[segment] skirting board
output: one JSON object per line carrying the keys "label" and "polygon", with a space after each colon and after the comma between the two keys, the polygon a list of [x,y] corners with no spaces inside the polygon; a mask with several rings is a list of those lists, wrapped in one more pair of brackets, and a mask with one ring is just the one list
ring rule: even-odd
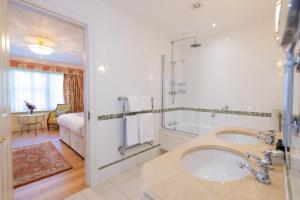
{"label": "skirting board", "polygon": [[157,157],[162,154],[161,153],[160,146],[158,146],[154,148],[142,153],[135,156],[129,158],[123,161],[110,166],[105,168],[101,170],[95,169],[94,174],[91,179],[91,186],[95,186],[120,173],[130,168],[153,159]]}
{"label": "skirting board", "polygon": [[59,139],[60,141],[61,142],[68,147],[81,158],[84,160],[85,158],[82,156],[69,145],[66,143],[61,139]]}

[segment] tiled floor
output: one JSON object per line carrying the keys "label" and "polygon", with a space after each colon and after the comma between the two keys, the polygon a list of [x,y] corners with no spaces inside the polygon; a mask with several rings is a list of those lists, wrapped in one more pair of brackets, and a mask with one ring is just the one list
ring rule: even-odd
{"label": "tiled floor", "polygon": [[79,192],[67,198],[66,200],[140,200],[141,180],[141,166],[137,166],[125,171],[118,175],[109,179],[109,180],[95,187],[90,187]]}

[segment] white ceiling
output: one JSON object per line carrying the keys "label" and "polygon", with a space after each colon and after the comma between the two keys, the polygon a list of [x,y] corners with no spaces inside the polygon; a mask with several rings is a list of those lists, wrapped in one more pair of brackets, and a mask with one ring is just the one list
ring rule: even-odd
{"label": "white ceiling", "polygon": [[54,51],[51,55],[43,56],[43,60],[68,64],[81,65],[83,64],[83,56],[85,36],[84,35],[84,29],[77,25],[64,21],[53,16],[50,16],[45,13],[41,13],[17,4],[10,4],[9,9],[9,23],[10,45],[10,55],[13,56],[37,59],[41,58],[40,56],[31,52],[28,47],[29,44],[36,44],[41,39],[45,41],[45,45],[52,47]]}
{"label": "white ceiling", "polygon": [[[107,4],[143,22],[151,25],[158,29],[167,33],[174,39],[180,37],[193,34],[195,35],[202,36],[210,34],[213,32],[224,30],[255,20],[259,18],[274,15],[275,5],[275,0],[100,0]],[[198,9],[193,9],[192,5],[197,2],[200,2],[202,6]],[[210,27],[214,23],[218,25],[214,28]]]}

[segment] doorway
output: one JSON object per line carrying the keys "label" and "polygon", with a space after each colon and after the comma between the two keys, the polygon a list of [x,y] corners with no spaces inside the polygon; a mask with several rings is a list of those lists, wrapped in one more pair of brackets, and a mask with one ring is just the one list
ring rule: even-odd
{"label": "doorway", "polygon": [[87,71],[87,65],[85,61],[87,45],[87,26],[67,18],[37,7],[17,1],[11,1],[8,5],[10,46],[8,77],[9,97],[11,113],[13,167],[14,187],[14,199],[18,199],[42,197],[53,199],[61,199],[85,188],[88,184],[88,157],[87,153],[88,139],[87,113],[88,97]]}

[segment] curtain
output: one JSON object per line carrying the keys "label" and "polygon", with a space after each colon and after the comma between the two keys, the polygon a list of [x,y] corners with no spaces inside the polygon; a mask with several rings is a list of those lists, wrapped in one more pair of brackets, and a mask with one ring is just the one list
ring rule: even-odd
{"label": "curtain", "polygon": [[83,77],[79,75],[65,74],[64,75],[64,99],[66,104],[70,104],[71,106],[71,112],[83,112],[84,107],[83,100]]}
{"label": "curtain", "polygon": [[11,69],[9,72],[9,96],[11,107],[11,112],[23,112],[27,111],[24,101],[31,103],[36,106],[36,111],[41,111],[52,110],[56,108],[57,104],[61,104],[64,103],[63,87],[63,83],[64,75],[61,73],[49,73],[37,71],[32,71],[20,69]]}

